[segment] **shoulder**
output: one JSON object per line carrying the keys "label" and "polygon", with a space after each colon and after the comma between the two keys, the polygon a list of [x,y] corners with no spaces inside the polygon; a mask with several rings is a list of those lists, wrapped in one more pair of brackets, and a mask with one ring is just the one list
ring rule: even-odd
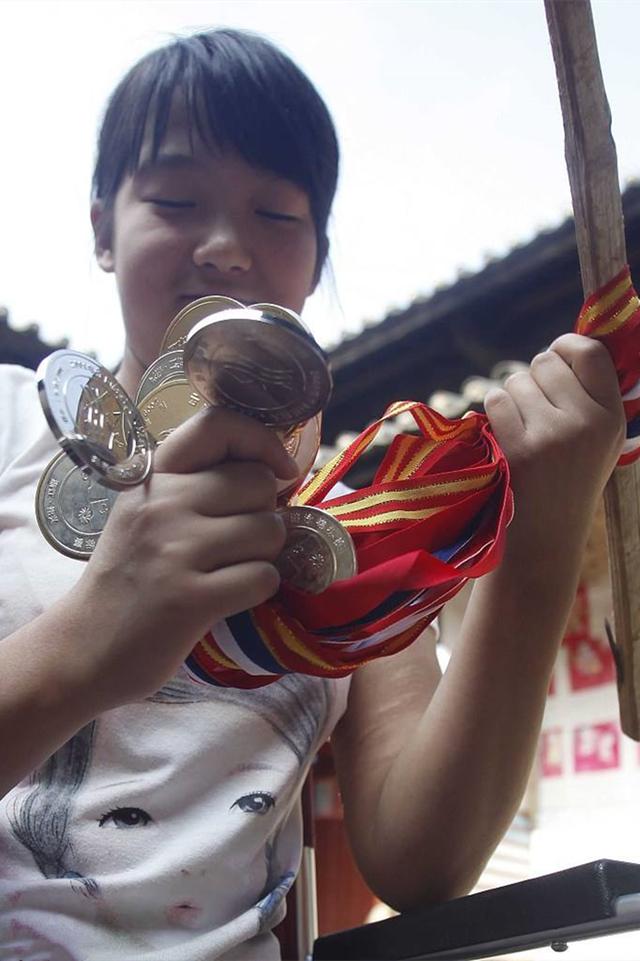
{"label": "shoulder", "polygon": [[10,391],[28,389],[29,386],[35,386],[36,382],[36,373],[31,369],[19,365],[4,363],[0,363],[0,389],[6,396]]}
{"label": "shoulder", "polygon": [[37,379],[34,371],[17,365],[0,364],[0,409],[2,413],[2,426],[0,430],[0,470],[4,469],[9,462],[30,442],[34,434],[42,430],[44,419],[38,400]]}

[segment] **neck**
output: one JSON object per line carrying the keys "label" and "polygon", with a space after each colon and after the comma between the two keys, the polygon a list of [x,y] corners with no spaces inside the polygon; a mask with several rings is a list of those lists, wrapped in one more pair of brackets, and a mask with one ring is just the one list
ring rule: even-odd
{"label": "neck", "polygon": [[142,376],[148,365],[145,364],[134,352],[128,342],[125,346],[123,359],[117,371],[117,379],[130,397],[134,400]]}

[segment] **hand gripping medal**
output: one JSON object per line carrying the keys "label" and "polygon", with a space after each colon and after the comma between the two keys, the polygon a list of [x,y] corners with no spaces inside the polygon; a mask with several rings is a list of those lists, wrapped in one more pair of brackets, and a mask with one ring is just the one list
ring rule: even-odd
{"label": "hand gripping medal", "polygon": [[[143,374],[134,404],[111,374],[91,358],[73,351],[59,351],[44,360],[39,372],[40,398],[48,421],[63,450],[46,468],[36,496],[36,515],[43,534],[58,551],[79,559],[88,559],[95,548],[118,492],[142,482],[150,472],[152,449],[193,414],[215,401],[218,405],[232,407],[273,427],[290,455],[299,463],[301,481],[311,470],[320,442],[321,409],[328,398],[331,382],[324,355],[295,313],[268,303],[247,309],[231,298],[212,296],[190,303],[174,318],[163,339],[162,353]],[[306,526],[296,529],[293,514],[286,520],[289,536],[281,564],[283,582],[291,577],[300,590],[317,592],[337,578],[351,575],[355,561],[348,533],[341,538],[326,536],[337,524],[323,519],[315,531]],[[194,328],[209,329],[223,312],[226,325],[214,327],[226,337],[223,351],[217,342],[213,351],[218,355],[209,366],[215,371],[216,385],[203,393],[187,377],[183,347]],[[282,511],[301,482],[279,481],[278,502]],[[344,552],[337,544],[346,545],[351,562],[345,566]],[[310,396],[309,383],[316,385]],[[286,360],[278,362],[279,352]]]}
{"label": "hand gripping medal", "polygon": [[[301,481],[305,479],[314,462],[320,439],[320,413],[329,399],[332,383],[325,356],[294,312],[269,304],[259,304],[246,308],[232,308],[201,319],[187,334],[184,346],[184,369],[191,384],[208,405],[228,407],[257,419],[277,431],[285,447],[301,467]],[[336,580],[353,576],[357,565],[351,537],[338,521],[316,509],[304,510],[285,505],[281,511],[287,530],[287,540],[277,563],[283,581],[304,592],[320,593]],[[278,490],[280,503],[296,491],[298,484],[285,485]]]}

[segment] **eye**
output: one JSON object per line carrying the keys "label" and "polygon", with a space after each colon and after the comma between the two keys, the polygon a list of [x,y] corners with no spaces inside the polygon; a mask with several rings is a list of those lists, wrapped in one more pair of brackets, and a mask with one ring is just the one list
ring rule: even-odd
{"label": "eye", "polygon": [[275,800],[272,795],[266,792],[259,791],[254,793],[242,796],[235,801],[231,808],[238,807],[243,813],[263,815],[273,808],[275,804]]}
{"label": "eye", "polygon": [[98,823],[100,827],[104,827],[110,820],[117,829],[124,829],[146,827],[149,823],[153,823],[153,819],[147,812],[140,808],[134,807],[120,807],[114,809],[101,817]]}
{"label": "eye", "polygon": [[143,201],[158,206],[169,209],[184,209],[195,208],[195,202],[186,200],[173,200],[164,198],[150,197],[148,198],[143,198]]}
{"label": "eye", "polygon": [[298,222],[302,219],[297,216],[276,211],[264,209],[256,209],[255,213],[262,218],[279,222],[289,222],[293,223]]}

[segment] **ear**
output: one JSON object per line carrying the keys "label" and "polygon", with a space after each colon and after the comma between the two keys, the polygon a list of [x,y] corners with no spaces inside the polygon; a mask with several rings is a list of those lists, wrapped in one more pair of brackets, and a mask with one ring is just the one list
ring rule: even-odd
{"label": "ear", "polygon": [[331,269],[328,259],[330,245],[328,237],[326,234],[317,242],[316,264],[309,292],[309,296],[314,293],[318,285],[324,269],[327,267]]}
{"label": "ear", "polygon": [[115,268],[115,262],[113,252],[113,220],[112,211],[106,207],[101,200],[93,200],[90,213],[94,236],[94,251],[98,265],[106,272],[113,272]]}

